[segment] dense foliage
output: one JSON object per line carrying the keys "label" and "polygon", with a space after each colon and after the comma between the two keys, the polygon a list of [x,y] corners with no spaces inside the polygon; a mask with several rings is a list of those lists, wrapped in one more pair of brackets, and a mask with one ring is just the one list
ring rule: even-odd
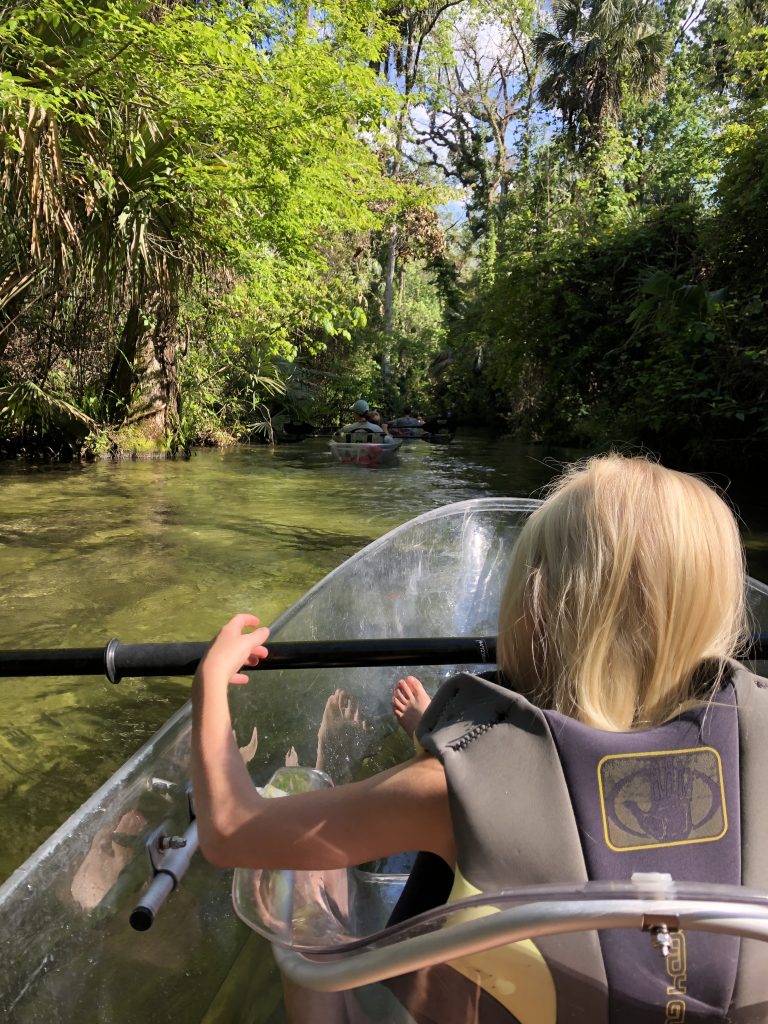
{"label": "dense foliage", "polygon": [[285,420],[331,423],[361,393],[393,413],[408,404],[488,423],[527,438],[598,445],[611,441],[642,444],[691,462],[753,458],[765,449],[768,276],[768,6],[764,0],[553,0],[337,0],[323,4],[173,0],[18,0],[0,10],[0,190],[0,430],[7,451],[177,445],[279,434]]}
{"label": "dense foliage", "polygon": [[[763,456],[767,430],[766,239],[768,12],[765,5],[707,3],[696,6],[697,19],[685,21],[693,9],[678,3],[563,3],[553,4],[551,21],[540,7],[520,52],[528,69],[538,60],[536,76],[510,79],[520,89],[521,133],[509,138],[505,184],[487,197],[463,250],[474,252],[474,275],[464,280],[465,311],[450,336],[455,372],[448,385],[452,401],[474,417],[490,407],[501,421],[523,436],[592,445],[610,442],[642,444],[689,463],[726,464]],[[466,387],[467,373],[474,373],[474,386]],[[521,8],[519,23],[531,15]],[[529,103],[540,113],[530,118]]]}
{"label": "dense foliage", "polygon": [[5,422],[35,434],[72,427],[71,402],[89,417],[96,445],[112,443],[108,435],[96,437],[100,424],[123,424],[123,436],[174,443],[254,421],[264,400],[285,388],[273,366],[274,356],[293,357],[301,344],[311,352],[323,334],[345,329],[359,303],[345,282],[349,241],[382,225],[382,213],[398,206],[402,189],[385,176],[373,144],[396,97],[371,69],[384,44],[366,3],[290,4],[212,2],[178,3],[137,0],[37,0],[5,7],[0,28],[3,201],[0,224],[0,342]]}

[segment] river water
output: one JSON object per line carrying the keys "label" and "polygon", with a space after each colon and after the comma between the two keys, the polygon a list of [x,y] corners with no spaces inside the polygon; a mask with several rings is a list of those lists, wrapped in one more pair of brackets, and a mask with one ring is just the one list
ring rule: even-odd
{"label": "river water", "polygon": [[[360,547],[413,516],[437,506],[474,497],[536,494],[562,463],[584,453],[513,445],[504,440],[460,436],[447,448],[412,442],[392,467],[369,468],[336,464],[322,438],[280,448],[244,447],[226,451],[202,450],[189,461],[98,463],[90,466],[0,464],[0,649],[101,646],[114,635],[124,641],[205,640],[235,611],[252,610],[268,623],[325,574]],[[129,680],[117,686],[90,678],[0,679],[0,881],[14,869],[186,699],[190,680]],[[760,490],[745,484],[730,489],[743,520],[751,573],[768,580],[768,507],[752,496]]]}

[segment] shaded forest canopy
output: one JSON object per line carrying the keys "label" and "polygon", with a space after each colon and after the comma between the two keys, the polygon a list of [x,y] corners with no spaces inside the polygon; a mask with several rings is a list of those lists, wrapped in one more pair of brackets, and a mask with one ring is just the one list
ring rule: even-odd
{"label": "shaded forest canopy", "polygon": [[338,0],[326,3],[201,0],[30,0],[0,5],[0,452],[68,455],[272,438],[286,421],[331,424],[361,394],[392,415],[411,405],[531,439],[596,446],[623,441],[677,454],[692,464],[760,458],[766,443],[768,260],[768,0],[412,0]]}

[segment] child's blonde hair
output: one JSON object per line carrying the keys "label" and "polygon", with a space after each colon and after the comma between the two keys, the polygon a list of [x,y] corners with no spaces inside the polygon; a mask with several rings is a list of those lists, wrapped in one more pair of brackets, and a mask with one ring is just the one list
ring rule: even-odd
{"label": "child's blonde hair", "polygon": [[619,731],[660,724],[690,702],[704,695],[697,672],[710,658],[721,662],[736,651],[746,632],[744,555],[735,518],[723,500],[706,483],[693,476],[669,470],[648,459],[609,454],[572,466],[556,481],[543,505],[530,516],[515,546],[500,611],[498,667],[538,703],[605,730]]}

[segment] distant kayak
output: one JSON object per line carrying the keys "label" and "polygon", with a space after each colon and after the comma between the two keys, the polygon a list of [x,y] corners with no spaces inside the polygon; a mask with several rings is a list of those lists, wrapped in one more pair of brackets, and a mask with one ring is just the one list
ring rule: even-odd
{"label": "distant kayak", "polygon": [[389,434],[394,438],[399,438],[405,440],[409,440],[428,439],[429,433],[419,426],[407,426],[401,427],[393,426],[389,426]]}
{"label": "distant kayak", "polygon": [[391,437],[400,439],[406,441],[412,441],[419,440],[434,444],[449,444],[453,438],[453,434],[446,431],[435,432],[431,432],[422,427],[399,427],[389,426],[389,432]]}
{"label": "distant kayak", "polygon": [[[372,435],[362,431],[344,435],[344,439],[350,436],[350,440],[342,440],[339,434],[333,436],[329,444],[332,453],[337,460],[344,463],[366,466],[377,466],[392,462],[402,444],[402,439],[396,439],[381,434],[382,440],[372,441],[368,440]],[[366,440],[354,440],[355,433]]]}

